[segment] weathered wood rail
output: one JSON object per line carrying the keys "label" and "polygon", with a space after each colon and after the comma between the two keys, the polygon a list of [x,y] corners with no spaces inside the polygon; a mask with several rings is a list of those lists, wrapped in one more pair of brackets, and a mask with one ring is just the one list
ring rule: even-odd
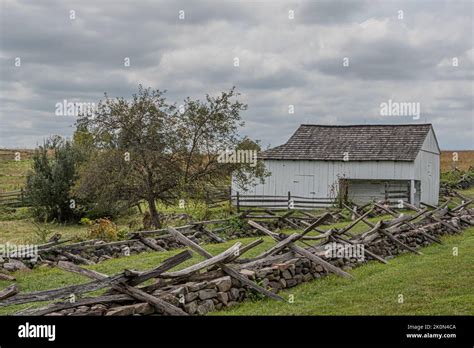
{"label": "weathered wood rail", "polygon": [[[407,205],[414,213],[410,215],[398,214],[386,205],[375,203],[362,209],[347,208],[356,216],[345,227],[322,230],[318,229],[333,216],[328,212],[309,220],[290,220],[299,226],[300,233],[285,234],[274,231],[262,225],[264,219],[257,221],[246,216],[247,224],[260,233],[274,240],[275,244],[248,259],[241,256],[263,242],[260,238],[244,246],[240,242],[213,256],[185,233],[186,229],[168,228],[165,233],[188,249],[170,258],[148,271],[125,270],[119,274],[107,275],[86,269],[67,261],[61,261],[56,265],[65,271],[76,273],[91,279],[87,283],[55,289],[23,293],[15,283],[0,291],[0,307],[29,303],[51,302],[40,308],[29,308],[16,313],[21,315],[200,315],[232,305],[256,295],[282,301],[282,297],[277,294],[281,290],[331,274],[353,279],[348,270],[372,260],[384,263],[398,254],[405,252],[420,254],[419,248],[432,243],[440,243],[441,235],[461,233],[463,228],[474,225],[474,208],[469,208],[470,200],[451,208],[445,203],[438,207],[427,207],[423,209]],[[200,255],[205,259],[181,269],[174,269],[192,257],[192,251]],[[389,217],[374,224],[366,218],[374,211],[382,212]],[[296,213],[275,216],[276,222],[284,222]],[[365,224],[367,229],[361,233],[354,233],[354,227],[358,224]],[[351,248],[363,251],[358,255],[344,253]],[[93,296],[84,295],[101,289],[106,292]],[[307,236],[311,232],[320,234],[313,236]],[[143,285],[146,280],[153,284]]]}

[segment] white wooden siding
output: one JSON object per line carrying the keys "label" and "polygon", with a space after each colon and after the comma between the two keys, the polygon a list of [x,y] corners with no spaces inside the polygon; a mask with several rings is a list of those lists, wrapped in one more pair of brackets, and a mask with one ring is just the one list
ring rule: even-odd
{"label": "white wooden siding", "polygon": [[331,186],[338,182],[338,178],[377,180],[420,180],[421,192],[415,194],[416,201],[420,200],[430,204],[438,204],[440,160],[440,151],[433,130],[430,130],[419,153],[414,162],[376,161],[320,161],[298,160],[265,160],[266,168],[273,174],[265,179],[265,183],[250,187],[246,193],[233,182],[232,187],[234,194],[237,190],[246,195],[263,195],[286,196],[289,191],[294,196],[321,198],[331,198]]}
{"label": "white wooden siding", "polygon": [[421,150],[418,154],[415,160],[415,179],[421,181],[421,202],[436,205],[438,204],[440,179],[440,151],[434,134],[431,129],[425,140]]}
{"label": "white wooden siding", "polygon": [[[265,160],[266,167],[272,174],[266,179],[264,184],[259,184],[254,187],[249,187],[249,190],[244,194],[255,195],[269,195],[286,196],[289,190],[293,195],[308,197],[325,198],[330,196],[331,192],[331,186],[338,182],[338,178],[357,179],[378,179],[409,180],[413,178],[414,170],[414,166],[413,162],[395,162],[385,161],[375,162],[371,161],[357,162],[315,161],[297,160],[299,161],[287,160]],[[233,190],[243,192],[233,182]],[[310,183],[313,179],[315,183]]]}

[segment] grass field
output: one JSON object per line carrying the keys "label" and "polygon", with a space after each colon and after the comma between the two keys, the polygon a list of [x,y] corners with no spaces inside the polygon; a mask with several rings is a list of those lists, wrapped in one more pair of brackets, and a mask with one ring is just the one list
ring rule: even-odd
{"label": "grass field", "polygon": [[0,161],[0,192],[6,192],[11,191],[18,190],[24,187],[26,183],[26,175],[31,166],[32,161],[28,159],[24,159],[26,160],[18,161],[11,160],[5,161]]}
{"label": "grass field", "polygon": [[[215,315],[474,315],[474,262],[473,258],[474,242],[474,228],[470,228],[462,235],[446,237],[443,245],[432,245],[422,250],[424,255],[404,254],[390,260],[388,265],[372,262],[349,272],[354,276],[354,280],[345,279],[333,275],[283,291],[279,294],[286,299],[293,295],[294,303],[283,303],[266,299],[256,302],[245,302],[236,307],[220,312],[214,312]],[[453,256],[453,247],[458,247],[459,255]],[[398,303],[399,294],[403,295],[404,303]]]}
{"label": "grass field", "polygon": [[[350,271],[356,278],[351,281],[333,276],[307,283],[280,293],[285,297],[294,296],[294,303],[280,303],[268,300],[246,302],[226,311],[213,313],[217,315],[408,315],[422,314],[435,315],[447,315],[474,314],[474,264],[472,250],[474,250],[474,228],[470,228],[462,235],[443,238],[446,245],[433,245],[423,250],[424,256],[405,254],[393,259],[386,265],[374,262]],[[28,208],[0,208],[0,243],[37,243],[36,228],[30,216]],[[22,292],[51,289],[84,282],[88,279],[61,270],[44,266],[33,270],[16,272],[17,283]],[[110,274],[121,272],[124,268],[144,270],[154,267],[170,256],[177,254],[181,250],[174,250],[160,253],[151,252],[118,259],[109,260],[87,268]],[[0,192],[23,187],[30,161],[27,152],[22,162],[15,162],[0,149]],[[48,224],[41,225],[50,229],[52,233],[60,232],[64,238],[86,237],[88,230],[87,226],[75,224]],[[206,250],[214,254],[221,252],[238,241],[247,244],[255,238],[244,238],[220,244],[205,245]],[[264,243],[248,252],[247,257],[255,256],[275,243],[268,238],[264,238]],[[142,218],[138,216],[125,216],[115,221],[119,227],[124,227],[132,220]],[[0,309],[0,315],[11,314],[31,304]],[[203,259],[196,254],[193,259],[181,264],[179,269]],[[355,233],[366,231],[367,227],[359,223],[353,230]],[[474,199],[474,187],[461,193]],[[453,246],[459,247],[459,257],[452,256]],[[322,228],[340,227],[348,224],[344,222]],[[397,303],[399,293],[404,296],[404,304]],[[174,212],[174,208],[159,207],[165,212]],[[5,281],[0,281],[0,289],[10,285]],[[370,220],[374,222],[387,217],[378,217]],[[207,212],[194,208],[199,215]],[[294,231],[288,230],[283,232],[290,233]]]}
{"label": "grass field", "polygon": [[[474,150],[457,150],[453,151],[442,151],[441,153],[440,162],[441,172],[444,172],[452,170],[454,165],[459,169],[464,171],[468,170],[470,166],[474,166]],[[457,153],[458,157],[458,161],[453,163],[453,153]]]}
{"label": "grass field", "polygon": [[[0,192],[16,190],[24,187],[26,180],[26,174],[31,165],[32,150],[20,150],[0,149]],[[462,150],[450,151],[446,150],[441,152],[440,165],[442,173],[453,169],[453,154],[455,151],[458,155],[458,161],[454,163],[458,168],[464,171],[468,169],[470,166],[474,166],[474,150]],[[21,160],[19,162],[14,160],[16,152],[19,152],[21,156]]]}
{"label": "grass field", "polygon": [[[294,296],[294,303],[280,303],[265,299],[254,302],[246,302],[223,312],[215,312],[216,315],[413,315],[417,314],[438,315],[449,315],[474,314],[474,266],[472,256],[474,248],[474,228],[469,228],[463,235],[453,236],[443,238],[445,245],[433,245],[423,249],[424,256],[404,254],[391,260],[387,266],[374,261],[349,272],[356,278],[350,281],[333,275],[280,292],[283,297]],[[50,289],[84,282],[88,279],[54,268],[43,266],[31,271],[20,271],[15,274],[19,288],[25,292]],[[86,268],[109,274],[121,272],[124,268],[143,270],[154,267],[167,258],[179,252],[179,250],[144,253],[123,258],[109,260]],[[255,238],[244,238],[220,244],[205,245],[205,249],[214,254],[221,252],[238,241],[244,244],[250,243]],[[275,243],[265,237],[263,243],[250,251],[245,256],[252,257],[267,249]],[[11,314],[30,305],[17,305],[10,308],[0,308],[0,315]],[[185,267],[203,259],[198,254],[181,265],[177,269]],[[399,293],[403,295],[405,301],[402,305],[397,302]],[[459,256],[452,256],[453,247],[459,247]],[[0,280],[0,288],[4,288],[11,283]]]}

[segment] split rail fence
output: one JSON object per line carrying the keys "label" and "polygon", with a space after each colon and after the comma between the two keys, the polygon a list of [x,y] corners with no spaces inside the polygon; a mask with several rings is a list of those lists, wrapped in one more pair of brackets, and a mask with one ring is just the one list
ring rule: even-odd
{"label": "split rail fence", "polygon": [[[109,275],[86,269],[69,261],[59,261],[56,266],[68,272],[79,274],[90,279],[87,283],[54,289],[22,293],[14,283],[0,292],[0,307],[48,301],[46,306],[23,309],[16,315],[200,315],[234,305],[248,298],[266,297],[279,301],[286,301],[278,293],[281,289],[290,288],[304,282],[319,278],[332,273],[350,279],[354,278],[347,271],[372,260],[386,264],[393,257],[404,252],[421,255],[420,247],[435,243],[442,244],[441,235],[461,233],[464,228],[474,225],[474,209],[468,207],[473,202],[461,196],[462,202],[454,206],[450,197],[438,207],[426,205],[422,209],[406,203],[405,208],[413,210],[413,214],[399,214],[386,205],[375,203],[354,209],[347,207],[354,218],[343,227],[323,229],[323,225],[334,219],[334,212],[325,212],[316,216],[306,212],[291,211],[280,216],[271,210],[245,213],[242,217],[253,230],[275,241],[272,246],[247,258],[242,257],[264,241],[260,237],[244,246],[239,241],[217,255],[212,255],[189,236],[184,228],[167,228],[166,232],[175,242],[185,246],[185,250],[146,271],[127,269],[117,274]],[[288,235],[272,229],[272,224],[285,223],[298,231]],[[204,260],[180,269],[175,268],[193,256],[193,252],[201,256]],[[391,216],[377,222],[371,222],[368,218],[375,215]],[[353,231],[358,223],[366,226],[363,233]],[[350,255],[345,252],[361,249],[364,253]],[[86,294],[103,289],[100,295],[85,296]]]}

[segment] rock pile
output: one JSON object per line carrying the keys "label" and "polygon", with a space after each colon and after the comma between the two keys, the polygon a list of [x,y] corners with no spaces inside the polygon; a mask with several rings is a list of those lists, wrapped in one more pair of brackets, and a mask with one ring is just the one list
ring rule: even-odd
{"label": "rock pile", "polygon": [[[412,207],[417,213],[413,215],[398,216],[387,207],[379,205],[379,208],[394,215],[394,219],[372,223],[364,218],[370,211],[358,216],[357,220],[343,228],[331,230],[317,236],[305,236],[307,232],[316,226],[315,222],[301,234],[285,235],[275,233],[250,220],[250,224],[279,242],[253,259],[241,259],[242,254],[263,241],[257,240],[244,247],[237,243],[219,255],[213,256],[200,247],[190,238],[173,229],[168,230],[175,240],[179,241],[205,257],[205,260],[179,271],[166,272],[192,256],[188,250],[167,260],[157,268],[144,272],[126,270],[120,274],[108,276],[76,266],[72,263],[58,264],[62,268],[97,280],[90,283],[58,289],[25,294],[14,293],[3,295],[5,299],[0,302],[0,306],[64,298],[70,295],[93,291],[105,287],[111,287],[105,294],[94,298],[83,298],[76,302],[58,302],[41,309],[30,309],[19,313],[33,315],[152,315],[175,314],[203,315],[209,312],[233,306],[242,301],[266,296],[287,301],[276,294],[281,290],[291,288],[299,284],[323,277],[331,272],[349,276],[345,271],[374,259],[382,262],[403,252],[419,253],[416,249],[436,242],[441,243],[439,236],[460,233],[463,228],[474,225],[474,209],[468,209],[469,201],[450,209],[446,208],[447,204],[430,211]],[[355,255],[337,255],[335,247],[337,243],[347,246],[363,246],[363,257]],[[363,222],[371,228],[366,232],[347,238],[348,233],[358,222]],[[293,242],[316,239],[322,242],[306,248],[299,247]],[[137,287],[148,279],[156,279],[153,284]]]}

